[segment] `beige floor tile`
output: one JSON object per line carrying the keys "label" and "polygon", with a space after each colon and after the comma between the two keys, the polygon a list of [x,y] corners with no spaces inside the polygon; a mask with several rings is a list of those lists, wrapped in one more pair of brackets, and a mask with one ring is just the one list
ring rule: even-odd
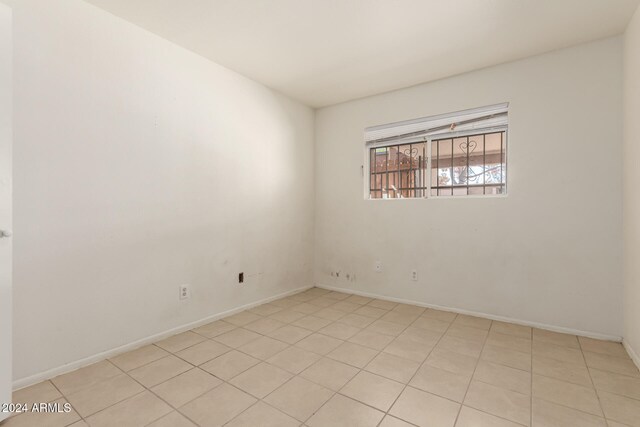
{"label": "beige floor tile", "polygon": [[469,384],[471,377],[467,375],[456,374],[425,364],[420,368],[416,374],[411,380],[409,384],[414,387],[457,402],[462,402]]}
{"label": "beige floor tile", "polygon": [[420,365],[420,363],[390,354],[381,352],[365,367],[365,370],[405,384],[408,383],[411,378],[415,373]]}
{"label": "beige floor tile", "polygon": [[448,329],[444,335],[453,336],[471,341],[483,343],[487,337],[488,331],[481,329],[468,326],[464,326],[453,324]]}
{"label": "beige floor tile", "polygon": [[426,308],[409,304],[399,303],[391,310],[399,313],[418,316],[422,315],[426,310]]}
{"label": "beige floor tile", "polygon": [[314,332],[330,324],[332,321],[314,316],[307,316],[293,322],[292,325],[306,329]]}
{"label": "beige floor tile", "polygon": [[597,392],[606,418],[612,420],[634,427],[640,427],[640,401],[602,391]]}
{"label": "beige floor tile", "polygon": [[217,336],[213,339],[229,347],[237,348],[249,342],[257,339],[261,337],[261,335],[257,333],[242,328],[238,328]]}
{"label": "beige floor tile", "polygon": [[160,397],[174,407],[179,407],[196,398],[208,391],[220,385],[222,381],[210,374],[198,368],[194,368],[154,387],[151,390]]}
{"label": "beige floor tile", "polygon": [[84,420],[80,420],[75,422],[74,423],[69,425],[68,427],[89,427],[89,426]]}
{"label": "beige floor tile", "polygon": [[620,357],[625,358],[629,358],[628,354],[624,348],[621,343],[617,342],[600,340],[593,339],[585,337],[579,337],[578,339],[582,350],[594,353],[607,354],[605,355]]}
{"label": "beige floor tile", "polygon": [[319,333],[343,340],[346,340],[362,330],[361,329],[350,325],[336,322],[334,322],[319,330]]}
{"label": "beige floor tile", "polygon": [[291,307],[291,310],[299,312],[308,315],[312,314],[320,310],[322,308],[312,304],[306,303],[302,303]]}
{"label": "beige floor tile", "polygon": [[294,311],[290,309],[285,310],[281,311],[270,316],[269,317],[287,324],[293,322],[306,316],[305,314],[300,312]]}
{"label": "beige floor tile", "polygon": [[233,350],[222,355],[212,360],[201,365],[200,368],[212,374],[217,377],[227,381],[245,371],[260,362],[259,360],[240,352]]}
{"label": "beige floor tile", "polygon": [[148,345],[143,347],[124,353],[109,359],[114,365],[126,372],[154,361],[166,356],[170,353],[154,345]]}
{"label": "beige floor tile", "polygon": [[396,323],[383,320],[377,320],[367,327],[366,330],[387,335],[396,336],[400,334],[405,329],[407,325],[403,325]]}
{"label": "beige floor tile", "polygon": [[301,348],[321,355],[325,355],[332,351],[344,342],[344,341],[318,333],[315,333],[303,339],[295,344],[296,346]]}
{"label": "beige floor tile", "polygon": [[455,427],[521,427],[522,425],[510,421],[466,406],[462,406]]}
{"label": "beige floor tile", "polygon": [[285,342],[289,344],[294,344],[313,333],[306,329],[291,325],[287,325],[274,331],[269,333],[268,336],[275,339]]}
{"label": "beige floor tile", "polygon": [[262,317],[254,313],[247,311],[243,311],[238,313],[224,318],[224,321],[240,327],[260,319]]}
{"label": "beige floor tile", "polygon": [[283,308],[276,305],[270,303],[266,303],[252,308],[247,311],[249,311],[255,314],[262,316],[268,316],[276,313],[283,310]]}
{"label": "beige floor tile", "polygon": [[483,360],[508,366],[514,368],[529,371],[531,371],[532,361],[532,355],[530,354],[488,344],[485,344],[480,358]]}
{"label": "beige floor tile", "polygon": [[640,400],[640,379],[634,377],[613,373],[591,368],[590,373],[596,390],[600,390]]}
{"label": "beige floor tile", "polygon": [[629,359],[616,357],[598,353],[593,353],[584,351],[584,357],[588,367],[635,377],[640,377],[640,373],[634,363]]}
{"label": "beige floor tile", "polygon": [[323,296],[309,301],[309,304],[315,305],[321,308],[326,308],[332,306],[337,302],[335,301],[337,300],[326,297]]}
{"label": "beige floor tile", "polygon": [[291,378],[292,374],[284,370],[272,365],[263,362],[249,369],[233,378],[230,382],[233,385],[248,393],[261,399],[283,384]]}
{"label": "beige floor tile", "polygon": [[477,342],[471,341],[456,337],[448,336],[443,336],[436,346],[437,349],[441,349],[450,351],[465,355],[476,358],[480,356],[483,348],[483,344]]}
{"label": "beige floor tile", "polygon": [[361,305],[345,301],[340,301],[330,306],[332,309],[341,311],[347,313],[351,313],[358,309],[362,307]]}
{"label": "beige floor tile", "polygon": [[176,353],[176,356],[194,365],[198,366],[223,354],[231,350],[231,348],[212,340],[207,340],[187,348]]}
{"label": "beige floor tile", "polygon": [[381,350],[387,346],[390,342],[394,340],[393,336],[378,333],[365,329],[352,336],[348,341],[354,343],[370,348],[377,350]]}
{"label": "beige floor tile", "polygon": [[372,349],[348,342],[345,342],[328,354],[327,357],[362,369],[365,366],[376,356],[378,352]]}
{"label": "beige floor tile", "polygon": [[305,423],[310,427],[376,427],[384,415],[384,413],[342,395],[336,394],[319,410]]}
{"label": "beige floor tile", "polygon": [[348,313],[346,313],[342,311],[333,309],[334,308],[328,307],[330,308],[325,308],[315,313],[314,315],[318,317],[333,321],[336,321],[340,319],[346,315]]}
{"label": "beige floor tile", "polygon": [[410,424],[397,418],[393,417],[387,414],[379,425],[379,427],[412,427],[412,424]]}
{"label": "beige floor tile", "polygon": [[590,427],[608,427],[604,419],[590,414],[553,403],[542,399],[533,398],[532,419],[533,427],[565,427],[569,426]]}
{"label": "beige floor tile", "polygon": [[522,338],[518,336],[500,333],[491,331],[488,336],[486,342],[489,345],[505,348],[526,353],[531,353],[532,349],[532,342],[531,338]]}
{"label": "beige floor tile", "polygon": [[609,427],[629,427],[629,425],[624,424],[616,422],[612,420],[607,420],[608,426]]}
{"label": "beige floor tile", "polygon": [[531,372],[520,370],[502,365],[484,361],[480,361],[477,366],[473,378],[475,379],[496,386],[528,395],[531,394]]}
{"label": "beige floor tile", "polygon": [[350,295],[345,301],[361,305],[369,304],[368,303],[373,301],[373,298],[366,297],[357,295]]}
{"label": "beige floor tile", "polygon": [[395,355],[400,357],[422,363],[427,357],[436,344],[434,343],[425,343],[419,342],[406,338],[398,337],[387,346],[383,351],[383,352]]}
{"label": "beige floor tile", "polygon": [[290,296],[289,298],[300,302],[304,302],[309,301],[316,298],[314,295],[311,295],[303,292]]}
{"label": "beige floor tile", "polygon": [[12,399],[13,403],[25,403],[29,404],[51,402],[62,397],[62,395],[54,385],[49,381],[44,381],[36,384],[13,392]]}
{"label": "beige floor tile", "polygon": [[421,316],[412,323],[411,326],[414,327],[443,333],[449,328],[451,324],[450,322],[437,319],[429,317]]}
{"label": "beige floor tile", "polygon": [[300,376],[325,387],[335,391],[339,390],[359,372],[358,368],[327,358],[322,358],[301,373]]}
{"label": "beige floor tile", "polygon": [[536,341],[543,342],[560,346],[568,347],[578,349],[580,348],[576,335],[567,334],[534,328],[533,331],[533,340]]}
{"label": "beige floor tile", "polygon": [[208,338],[212,338],[214,337],[230,331],[236,328],[236,326],[226,322],[222,320],[218,320],[202,326],[193,329],[193,332],[197,333],[204,336]]}
{"label": "beige floor tile", "polygon": [[269,337],[263,336],[244,345],[237,349],[242,352],[258,359],[265,360],[289,347],[289,344]]}
{"label": "beige floor tile", "polygon": [[390,310],[394,308],[394,307],[398,305],[397,303],[390,301],[375,299],[366,304],[373,307],[380,308],[386,310]]}
{"label": "beige floor tile", "polygon": [[86,417],[117,403],[144,391],[144,387],[125,374],[121,374],[94,385],[76,393],[67,396],[68,401],[73,405],[73,407],[82,417]]}
{"label": "beige floor tile", "polygon": [[421,317],[427,317],[443,321],[450,323],[454,321],[457,316],[457,314],[453,312],[446,311],[434,309],[426,309],[426,311],[422,313]]}
{"label": "beige floor tile", "polygon": [[493,321],[491,327],[491,331],[504,334],[517,336],[523,338],[532,339],[532,328],[527,326],[519,325],[498,321]]}
{"label": "beige floor tile", "polygon": [[197,426],[177,411],[174,411],[148,425],[148,427],[195,427]]}
{"label": "beige floor tile", "polygon": [[275,300],[270,302],[270,304],[287,309],[300,303],[299,301],[288,299],[290,298],[280,298],[282,299]]}
{"label": "beige floor tile", "polygon": [[375,319],[377,319],[385,315],[388,311],[384,309],[373,307],[368,305],[364,305],[355,311],[355,314],[357,314],[369,317]]}
{"label": "beige floor tile", "polygon": [[546,400],[598,416],[602,416],[602,411],[595,390],[578,385],[534,374],[532,391],[534,397]]}
{"label": "beige floor tile", "polygon": [[181,412],[200,426],[205,427],[214,427],[223,425],[244,411],[255,403],[256,399],[240,390],[225,383],[190,402],[180,408]]}
{"label": "beige floor tile", "polygon": [[584,363],[581,364],[565,362],[550,358],[535,355],[533,358],[533,372],[537,374],[576,384],[588,387],[592,387],[592,384],[588,369]]}
{"label": "beige floor tile", "polygon": [[382,321],[391,322],[406,327],[413,323],[413,322],[419,318],[419,314],[410,314],[393,310],[383,315],[380,319]]}
{"label": "beige floor tile", "polygon": [[457,325],[468,326],[477,328],[489,331],[492,321],[488,319],[462,314],[459,314],[453,322],[453,325]]}
{"label": "beige floor tile", "polygon": [[340,390],[340,393],[358,401],[386,412],[396,400],[404,388],[403,384],[365,371],[361,371]]}
{"label": "beige floor tile", "polygon": [[151,363],[135,369],[129,372],[129,375],[146,387],[149,388],[187,371],[193,367],[192,365],[173,355],[170,355]]}
{"label": "beige floor tile", "polygon": [[51,382],[65,395],[69,395],[92,386],[105,380],[121,374],[123,372],[108,361],[102,361],[59,376],[52,379]]}
{"label": "beige floor tile", "polygon": [[111,427],[115,426],[122,427],[135,427],[144,426],[164,416],[172,411],[171,407],[149,391],[145,391],[93,415],[85,420],[93,427]]}
{"label": "beige floor tile", "polygon": [[315,353],[293,346],[292,346],[275,355],[268,359],[268,363],[279,367],[294,374],[298,374],[310,366],[321,358],[321,356]]}
{"label": "beige floor tile", "polygon": [[174,335],[170,337],[155,343],[155,345],[167,351],[174,353],[196,344],[205,340],[206,338],[200,335],[190,331],[189,331]]}
{"label": "beige floor tile", "polygon": [[81,419],[75,410],[71,408],[70,412],[64,412],[64,405],[68,402],[64,399],[57,399],[49,404],[56,404],[60,412],[28,412],[12,416],[1,423],[2,427],[62,427],[67,426]]}
{"label": "beige floor tile", "polygon": [[226,425],[226,427],[254,427],[258,426],[263,427],[296,427],[300,425],[300,422],[289,416],[266,404],[260,401],[243,412]]}
{"label": "beige floor tile", "polygon": [[327,401],[333,396],[334,392],[317,384],[300,377],[294,377],[265,398],[265,402],[300,421],[305,421],[310,417]]}
{"label": "beige floor tile", "polygon": [[392,415],[419,426],[436,427],[453,427],[460,407],[460,405],[449,400],[443,398],[408,386],[402,393],[389,412]]}
{"label": "beige floor tile", "polygon": [[439,332],[417,328],[412,326],[408,326],[402,333],[398,335],[398,338],[406,338],[415,341],[434,346],[441,338],[444,335],[440,332]]}
{"label": "beige floor tile", "polygon": [[473,374],[478,360],[477,358],[446,350],[435,348],[430,354],[425,362],[427,365],[445,370],[449,372],[470,376]]}
{"label": "beige floor tile", "polygon": [[374,322],[376,318],[369,317],[354,313],[350,313],[338,320],[338,322],[355,327],[360,329],[364,328]]}
{"label": "beige floor tile", "polygon": [[325,297],[337,300],[343,300],[349,297],[351,295],[346,293],[335,291],[331,291],[325,295],[327,296]]}
{"label": "beige floor tile", "polygon": [[530,413],[531,409],[530,396],[519,393],[474,380],[472,380],[465,398],[464,405],[485,412],[528,426],[530,422]]}
{"label": "beige floor tile", "polygon": [[582,352],[578,349],[565,346],[559,346],[554,344],[533,340],[532,352],[534,356],[541,356],[565,362],[580,364],[584,364],[584,358]]}
{"label": "beige floor tile", "polygon": [[269,317],[266,317],[250,323],[244,326],[245,329],[261,334],[266,334],[282,327],[286,325],[286,323],[280,321]]}

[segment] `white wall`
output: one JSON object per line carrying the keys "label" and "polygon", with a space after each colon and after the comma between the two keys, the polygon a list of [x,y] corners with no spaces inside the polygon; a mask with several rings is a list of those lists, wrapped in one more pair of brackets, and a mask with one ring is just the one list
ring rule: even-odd
{"label": "white wall", "polygon": [[[14,311],[15,381],[211,315],[312,283],[313,251],[313,111],[266,88],[79,0],[14,0],[15,86]],[[192,300],[178,301],[178,284],[192,284]],[[245,271],[246,285],[237,285],[237,274]]]}
{"label": "white wall", "polygon": [[[622,336],[622,229],[621,225],[622,75],[622,39],[618,37],[579,46],[430,83],[321,109],[316,113],[316,219],[315,282],[320,284],[404,299],[614,337]],[[510,101],[509,190],[508,198],[364,201],[360,166],[364,158],[363,129],[370,126],[493,104]],[[382,260],[384,272],[374,273],[374,260]],[[419,282],[411,282],[410,270],[419,269]],[[341,271],[340,278],[331,277],[330,271]]]}
{"label": "white wall", "polygon": [[[12,22],[11,9],[0,3],[0,230],[10,231],[12,227],[12,209],[11,205],[12,179],[12,47]],[[0,238],[0,403],[11,402],[12,378],[11,368],[12,362],[12,238]],[[9,413],[0,411],[0,420],[7,418]]]}
{"label": "white wall", "polygon": [[640,171],[638,167],[638,160],[640,156],[640,24],[640,10],[638,8],[625,33],[624,46],[624,193],[623,205],[624,225],[624,246],[625,252],[624,261],[625,280],[624,335],[625,343],[637,362],[640,366],[640,265],[638,261],[640,254],[640,189],[637,184],[640,180]]}

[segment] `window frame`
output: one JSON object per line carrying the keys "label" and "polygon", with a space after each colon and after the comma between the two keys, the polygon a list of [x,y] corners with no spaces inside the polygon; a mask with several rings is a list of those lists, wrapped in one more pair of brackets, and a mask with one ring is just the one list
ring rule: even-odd
{"label": "window frame", "polygon": [[[509,181],[508,177],[509,165],[509,125],[503,125],[483,128],[479,128],[462,131],[455,131],[425,136],[421,138],[411,138],[401,139],[379,143],[365,143],[364,158],[362,169],[363,173],[364,195],[365,200],[373,201],[390,200],[419,200],[442,199],[461,199],[504,198],[508,197],[508,193]],[[434,195],[431,194],[432,186],[432,175],[431,171],[432,159],[432,141],[493,133],[499,132],[504,132],[503,150],[504,162],[504,192],[500,194]],[[427,184],[426,195],[419,197],[397,198],[371,198],[371,184],[370,151],[371,149],[388,147],[412,143],[416,144],[423,142],[427,145]]]}

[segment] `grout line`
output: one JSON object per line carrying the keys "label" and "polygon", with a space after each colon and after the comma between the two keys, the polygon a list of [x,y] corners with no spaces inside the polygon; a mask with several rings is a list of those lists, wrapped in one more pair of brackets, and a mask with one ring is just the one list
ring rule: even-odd
{"label": "grout line", "polygon": [[534,330],[535,329],[531,328],[531,351],[530,360],[531,360],[530,367],[530,426],[533,426],[533,381],[534,375],[533,356],[534,334]]}
{"label": "grout line", "polygon": [[[493,321],[491,320],[489,325],[489,329],[487,330],[487,334],[483,340],[482,347],[478,355],[474,368],[473,373],[472,373],[464,395],[460,404],[460,407],[456,416],[454,423],[454,425],[457,424],[458,419],[463,406],[465,401],[470,387],[476,372],[478,364],[480,363],[481,357],[483,352],[491,330],[492,324],[493,326]],[[485,412],[484,410],[480,412]]]}
{"label": "grout line", "polygon": [[592,387],[597,399],[600,411],[602,415],[602,418],[605,419],[605,423],[607,421],[602,405],[600,397],[598,392],[593,381],[592,375],[588,365],[587,366],[586,358],[584,354],[584,350],[582,347],[582,343],[580,339],[578,339],[578,343],[583,360],[587,369],[587,370]]}

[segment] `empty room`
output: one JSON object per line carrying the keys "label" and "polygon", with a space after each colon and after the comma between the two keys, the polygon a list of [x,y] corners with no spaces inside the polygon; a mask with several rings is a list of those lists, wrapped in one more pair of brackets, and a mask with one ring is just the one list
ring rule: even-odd
{"label": "empty room", "polygon": [[640,427],[640,0],[0,0],[0,427],[333,427]]}

